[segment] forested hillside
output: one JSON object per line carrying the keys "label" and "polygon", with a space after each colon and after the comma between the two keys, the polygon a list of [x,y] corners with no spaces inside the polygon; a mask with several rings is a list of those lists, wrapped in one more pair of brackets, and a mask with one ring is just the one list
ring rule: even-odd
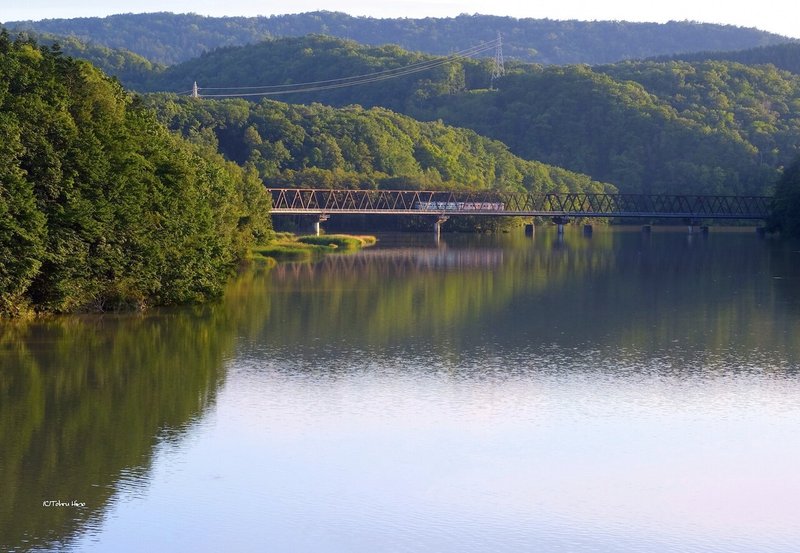
{"label": "forested hillside", "polygon": [[759,65],[772,64],[777,68],[800,75],[800,42],[792,42],[790,43],[760,47],[736,51],[718,51],[710,52],[706,51],[655,58],[654,61],[678,61],[695,62],[716,60],[737,62],[749,65]]}
{"label": "forested hillside", "polygon": [[184,141],[159,124],[154,113],[137,103],[117,84],[88,63],[68,58],[49,48],[41,48],[29,40],[13,40],[4,32],[0,33],[0,243],[0,315],[19,315],[30,310],[62,312],[143,306],[201,300],[219,293],[233,266],[253,241],[269,234],[269,201],[257,176],[223,160],[216,152]]}
{"label": "forested hillside", "polygon": [[667,62],[663,63],[631,62],[595,68],[618,81],[632,81],[641,84],[646,90],[671,107],[682,117],[693,121],[702,126],[735,138],[740,137],[757,149],[760,162],[773,166],[782,166],[790,163],[800,151],[800,76],[781,71],[772,66],[749,66],[734,62],[707,61],[703,62]]}
{"label": "forested hillside", "polygon": [[397,44],[409,50],[445,55],[494,39],[501,32],[505,41],[504,51],[507,58],[547,64],[602,63],[686,52],[737,50],[786,42],[787,38],[754,29],[687,22],[670,22],[665,24],[612,21],[563,21],[475,15],[462,15],[453,18],[383,19],[350,16],[342,13],[321,11],[309,13],[264,17],[205,17],[192,14],[157,13],[116,15],[103,18],[53,19],[34,22],[5,22],[7,28],[60,35],[72,35],[82,40],[132,51],[158,63],[175,64],[219,47],[252,43],[271,37],[323,34],[345,38],[372,45]]}
{"label": "forested hillside", "polygon": [[143,83],[165,69],[165,66],[150,61],[142,56],[124,49],[114,48],[114,49],[91,42],[84,42],[73,36],[59,36],[47,34],[21,33],[25,37],[29,36],[39,44],[49,46],[56,45],[64,55],[88,61],[106,74],[115,76],[128,86],[135,83]]}
{"label": "forested hillside", "polygon": [[[744,194],[767,193],[781,166],[793,159],[800,146],[800,79],[772,68],[746,68],[714,61],[720,65],[624,65],[605,69],[608,75],[584,66],[537,68],[505,78],[496,93],[466,94],[438,101],[429,113],[454,125],[468,126],[480,133],[505,142],[514,153],[589,174],[595,179],[612,182],[625,192],[660,192]],[[655,84],[648,79],[658,76],[670,84]]]}
{"label": "forested hillside", "polygon": [[[746,66],[731,62],[627,62],[599,67],[517,65],[489,91],[490,67],[487,61],[463,60],[441,64],[428,70],[388,80],[332,89],[327,86],[301,86],[315,91],[273,96],[279,100],[303,103],[319,102],[334,105],[386,106],[418,119],[443,121],[504,142],[514,154],[590,175],[595,180],[615,184],[624,192],[766,193],[783,166],[793,159],[800,149],[800,77],[768,66]],[[277,92],[279,85],[334,79],[405,67],[433,58],[394,47],[368,47],[326,36],[270,40],[257,45],[223,49],[171,68],[149,81],[153,89],[186,90],[196,75],[203,94]],[[267,85],[275,88],[220,90],[215,87]]]}
{"label": "forested hillside", "polygon": [[217,148],[228,158],[244,166],[254,167],[267,185],[282,187],[497,190],[526,190],[536,192],[567,191],[601,192],[615,190],[585,176],[533,161],[526,161],[511,154],[504,144],[481,137],[472,131],[450,127],[439,122],[422,123],[383,108],[365,109],[359,106],[336,109],[318,104],[308,106],[287,104],[269,100],[253,103],[240,99],[218,100],[197,99],[167,95],[150,95],[147,100],[158,112],[164,122],[193,141]]}
{"label": "forested hillside", "polygon": [[[442,64],[443,58],[404,50],[396,46],[368,47],[351,41],[316,35],[306,37],[269,40],[250,46],[223,48],[153,74],[145,82],[128,80],[127,85],[135,90],[176,92],[190,90],[194,81],[200,85],[202,96],[213,97],[218,94],[261,93],[295,103],[310,103],[316,101],[333,105],[359,104],[365,106],[380,106],[395,110],[408,111],[412,105],[434,96],[454,94],[468,89],[487,88],[490,83],[491,68],[488,61],[464,59]],[[403,74],[396,78],[372,80],[369,84],[354,87],[338,79],[393,71]],[[298,89],[289,94],[280,94],[279,90]],[[319,83],[312,86],[301,85],[310,82]],[[416,72],[417,67],[429,69]]]}

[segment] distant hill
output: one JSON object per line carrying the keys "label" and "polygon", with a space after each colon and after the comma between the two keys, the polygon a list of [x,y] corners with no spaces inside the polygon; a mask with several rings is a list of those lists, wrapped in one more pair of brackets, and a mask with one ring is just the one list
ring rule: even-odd
{"label": "distant hill", "polygon": [[[248,99],[260,101],[259,90],[243,87],[292,86],[302,93],[271,95],[281,88],[268,88],[271,99],[300,104],[356,105],[387,108],[422,121],[437,121],[468,129],[506,144],[514,155],[590,176],[595,181],[611,183],[624,192],[707,193],[729,194],[768,193],[780,172],[800,151],[800,76],[765,65],[749,66],[729,61],[621,62],[607,65],[549,66],[510,61],[507,76],[496,83],[497,90],[489,90],[491,60],[456,60],[408,51],[396,46],[369,46],[327,36],[270,39],[254,45],[224,47],[183,63],[127,76],[122,83],[138,91],[188,91],[197,79],[204,97],[233,92],[251,94]],[[243,108],[237,106],[216,129],[234,128],[247,118]],[[342,86],[351,77],[399,72],[401,77],[368,79],[358,86]],[[242,163],[250,153],[233,154],[233,150],[225,154]],[[205,128],[204,118],[219,119],[201,113],[197,128]],[[218,147],[227,144],[220,134]]]}
{"label": "distant hill", "polygon": [[323,34],[350,39],[370,45],[397,44],[409,50],[444,55],[495,39],[498,33],[503,33],[505,57],[545,64],[597,64],[686,52],[739,50],[788,42],[788,38],[750,28],[686,22],[670,22],[665,24],[610,21],[563,21],[475,15],[462,15],[453,18],[383,19],[350,16],[344,13],[321,11],[300,14],[263,17],[206,17],[193,14],[154,13],[116,15],[103,18],[85,18],[6,22],[5,26],[11,30],[24,30],[70,36],[110,47],[127,49],[158,63],[173,64],[190,59],[215,48],[252,43],[271,37]]}
{"label": "distant hill", "polygon": [[[445,63],[442,57],[411,52],[396,46],[365,46],[352,41],[323,36],[307,36],[267,40],[253,45],[222,48],[151,74],[145,81],[134,79],[125,83],[128,87],[145,92],[181,92],[192,88],[193,82],[197,81],[204,96],[233,93],[258,93],[252,87],[271,85],[266,91],[273,95],[278,91],[278,86],[321,81],[321,87],[298,87],[306,92],[277,95],[275,99],[296,103],[318,102],[342,106],[350,104],[385,107],[398,111],[409,111],[411,103],[422,102],[431,97],[451,94],[465,90],[489,87],[491,70],[488,60],[466,59]],[[336,79],[396,70],[404,75],[391,79],[376,79],[371,83],[355,87],[338,86]],[[240,88],[233,90],[217,89],[234,86]],[[427,67],[425,71],[415,71]]]}
{"label": "distant hill", "polygon": [[279,187],[496,190],[546,192],[602,192],[616,190],[586,176],[514,156],[503,143],[484,138],[469,130],[450,127],[439,122],[423,123],[383,108],[364,109],[358,106],[335,108],[314,104],[309,106],[288,104],[269,100],[253,103],[241,99],[205,100],[169,95],[148,95],[144,101],[156,110],[161,121],[191,140],[215,147],[229,159],[256,170],[264,182]]}
{"label": "distant hill", "polygon": [[[272,97],[282,101],[307,104],[317,102],[337,106],[387,107],[420,120],[438,120],[504,142],[515,155],[590,175],[594,180],[612,183],[625,192],[763,193],[800,150],[800,77],[768,66],[747,66],[732,62],[627,62],[593,67],[517,64],[497,84],[498,91],[489,90],[489,61],[462,60],[438,64],[426,71],[352,87],[302,87],[306,92]],[[274,85],[320,81],[389,70],[438,59],[432,56],[408,52],[396,46],[370,47],[335,38],[315,36],[269,40],[256,45],[225,48],[172,67],[152,77],[150,90],[187,90],[195,77],[208,94],[227,92],[210,87]]]}
{"label": "distant hill", "polygon": [[678,54],[670,56],[660,56],[652,59],[652,61],[683,61],[690,62],[720,60],[737,62],[748,65],[760,65],[771,64],[780,69],[800,75],[800,42],[789,43],[766,46],[743,50],[723,52],[700,52],[685,54]]}
{"label": "distant hill", "polygon": [[[624,193],[768,194],[782,166],[800,152],[800,81],[776,70],[738,69],[725,62],[711,62],[706,66],[667,64],[614,68],[605,74],[585,66],[539,67],[503,78],[496,93],[470,92],[451,98],[436,98],[427,117],[438,117],[449,124],[471,128],[481,134],[504,142],[515,154],[590,175],[594,179],[615,184]],[[774,88],[760,88],[767,82]]]}
{"label": "distant hill", "polygon": [[57,44],[63,54],[72,57],[86,60],[105,73],[116,77],[128,86],[145,82],[154,75],[164,70],[164,66],[153,62],[140,55],[121,48],[111,48],[91,42],[85,42],[73,36],[60,36],[44,33],[25,32],[20,34],[24,37],[29,37],[41,45],[50,46]]}

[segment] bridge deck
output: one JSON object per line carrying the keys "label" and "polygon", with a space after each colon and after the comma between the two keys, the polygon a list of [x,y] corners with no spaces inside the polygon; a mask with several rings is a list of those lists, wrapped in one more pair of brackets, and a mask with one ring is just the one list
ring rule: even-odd
{"label": "bridge deck", "polygon": [[769,215],[772,198],[764,196],[643,195],[619,194],[581,194],[575,193],[547,194],[483,192],[459,192],[370,190],[269,189],[273,201],[272,214],[319,215],[345,214],[445,216],[471,215],[490,216],[625,218],[737,219],[764,219]]}

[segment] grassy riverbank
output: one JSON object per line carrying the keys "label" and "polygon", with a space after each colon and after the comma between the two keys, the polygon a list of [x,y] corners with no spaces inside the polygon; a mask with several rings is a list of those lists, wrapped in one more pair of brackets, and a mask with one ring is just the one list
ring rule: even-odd
{"label": "grassy riverbank", "polygon": [[377,240],[374,236],[364,235],[351,235],[337,234],[316,236],[312,235],[299,237],[289,233],[278,233],[273,241],[265,245],[251,247],[250,257],[255,260],[272,259],[278,261],[310,261],[324,254],[335,253],[352,252],[375,244]]}

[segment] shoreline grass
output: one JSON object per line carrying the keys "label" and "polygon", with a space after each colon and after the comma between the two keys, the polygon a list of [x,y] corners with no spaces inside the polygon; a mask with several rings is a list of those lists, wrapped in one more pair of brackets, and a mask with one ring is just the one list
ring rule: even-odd
{"label": "shoreline grass", "polygon": [[343,234],[298,236],[287,233],[279,233],[274,240],[267,244],[251,247],[249,258],[255,260],[271,259],[275,261],[302,262],[312,261],[326,254],[333,253],[344,253],[357,251],[365,247],[374,245],[377,241],[376,236],[364,235],[347,235]]}

